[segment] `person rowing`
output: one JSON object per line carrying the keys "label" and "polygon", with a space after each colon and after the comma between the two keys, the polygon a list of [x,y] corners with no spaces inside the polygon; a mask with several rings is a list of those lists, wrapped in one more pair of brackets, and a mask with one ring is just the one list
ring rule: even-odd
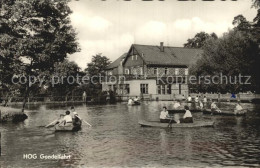
{"label": "person rowing", "polygon": [[176,101],[173,106],[174,109],[180,109],[181,105],[179,101]]}
{"label": "person rowing", "polygon": [[177,122],[180,123],[193,123],[193,118],[188,106],[186,104],[184,108],[185,109],[185,113],[183,117],[184,118],[182,118]]}
{"label": "person rowing", "polygon": [[234,112],[235,114],[239,114],[245,112],[242,110],[244,110],[240,103],[238,102],[235,107]]}
{"label": "person rowing", "polygon": [[187,99],[188,102],[191,102],[192,101],[192,97],[189,95]]}
{"label": "person rowing", "polygon": [[211,105],[211,110],[212,112],[216,112],[221,113],[221,111],[217,106],[215,101],[213,101]]}
{"label": "person rowing", "polygon": [[164,105],[163,110],[162,112],[161,110],[160,117],[160,122],[163,123],[167,123],[172,124],[170,123],[175,123],[177,122],[170,117],[166,107]]}
{"label": "person rowing", "polygon": [[66,111],[66,115],[64,117],[62,121],[59,125],[60,125],[64,123],[64,126],[71,126],[73,123],[72,116],[71,118],[70,111]]}
{"label": "person rowing", "polygon": [[132,98],[129,98],[128,103],[128,105],[132,105],[134,103]]}
{"label": "person rowing", "polygon": [[198,103],[199,99],[197,95],[195,98],[195,103]]}

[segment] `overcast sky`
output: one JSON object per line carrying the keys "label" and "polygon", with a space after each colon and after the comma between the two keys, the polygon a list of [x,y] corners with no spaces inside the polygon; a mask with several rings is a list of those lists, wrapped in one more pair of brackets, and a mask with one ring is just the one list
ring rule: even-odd
{"label": "overcast sky", "polygon": [[161,42],[168,46],[182,47],[188,38],[192,38],[198,32],[203,31],[210,33],[214,32],[219,36],[228,31],[232,26],[233,18],[239,14],[244,15],[250,22],[256,15],[256,10],[251,8],[252,0],[240,0],[234,1],[228,0],[226,1],[216,0],[212,2],[207,2],[199,0],[191,2],[183,2],[175,0],[155,1],[146,2],[139,0],[126,1],[120,0],[109,0],[105,1],[97,0],[81,0],[70,2],[70,6],[73,11],[71,18],[72,23],[78,34],[78,41],[81,47],[81,51],[70,56],[69,59],[76,62],[82,69],[86,68],[86,64],[90,62],[93,55],[101,53],[109,58],[113,61],[124,53],[127,52],[132,44],[157,45]]}

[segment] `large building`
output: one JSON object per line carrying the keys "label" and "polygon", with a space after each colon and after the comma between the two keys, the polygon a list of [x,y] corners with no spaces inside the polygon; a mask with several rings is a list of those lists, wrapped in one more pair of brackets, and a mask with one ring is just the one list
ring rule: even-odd
{"label": "large building", "polygon": [[188,86],[186,82],[187,77],[189,74],[189,67],[197,61],[200,57],[203,51],[199,49],[193,49],[178,47],[174,47],[164,46],[162,41],[159,46],[132,44],[129,51],[121,56],[106,68],[106,80],[102,84],[102,90],[112,90],[123,97],[136,96],[140,96],[144,98],[157,99],[164,100],[162,99],[169,100],[175,98],[179,96],[187,96],[189,92]]}

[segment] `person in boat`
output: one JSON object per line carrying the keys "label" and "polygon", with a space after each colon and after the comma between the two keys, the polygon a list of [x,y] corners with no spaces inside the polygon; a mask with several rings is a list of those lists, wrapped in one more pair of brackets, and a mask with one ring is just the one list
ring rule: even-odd
{"label": "person in boat", "polygon": [[128,105],[132,105],[134,103],[132,99],[133,98],[129,98],[128,103]]}
{"label": "person in boat", "polygon": [[49,124],[45,126],[47,128],[53,126],[54,126],[61,123],[62,122],[65,115],[64,114],[60,114],[60,118],[55,120]]}
{"label": "person in boat", "polygon": [[199,99],[197,95],[195,98],[195,102],[198,103]]}
{"label": "person in boat", "polygon": [[211,105],[211,110],[212,112],[216,112],[220,113],[221,111],[217,106],[215,101],[213,101]]}
{"label": "person in boat", "polygon": [[239,102],[236,104],[235,110],[234,108],[234,113],[237,114],[242,113],[244,109],[243,108]]}
{"label": "person in boat", "polygon": [[138,96],[137,95],[134,99],[135,102],[138,102],[139,100]]}
{"label": "person in boat", "polygon": [[173,106],[174,109],[180,109],[181,106],[179,101],[176,101]]}
{"label": "person in boat", "polygon": [[203,103],[207,103],[207,98],[208,97],[204,96],[203,101]]}
{"label": "person in boat", "polygon": [[187,99],[188,102],[191,102],[192,101],[192,97],[189,95]]}
{"label": "person in boat", "polygon": [[203,103],[201,102],[203,101],[199,101],[199,106],[197,108],[202,110],[204,107]]}
{"label": "person in boat", "polygon": [[170,117],[166,107],[164,105],[163,110],[162,112],[161,110],[160,117],[160,122],[163,123],[175,123],[177,122]]}
{"label": "person in boat", "polygon": [[64,126],[68,126],[73,124],[73,120],[70,114],[70,111],[66,111],[66,114],[63,119],[61,123],[60,124],[64,123]]}
{"label": "person in boat", "polygon": [[188,106],[185,106],[184,109],[185,109],[185,113],[183,117],[183,118],[180,119],[178,123],[193,123],[193,118]]}
{"label": "person in boat", "polygon": [[73,125],[76,126],[80,126],[82,123],[82,121],[80,117],[79,117],[77,112],[74,112],[73,115]]}

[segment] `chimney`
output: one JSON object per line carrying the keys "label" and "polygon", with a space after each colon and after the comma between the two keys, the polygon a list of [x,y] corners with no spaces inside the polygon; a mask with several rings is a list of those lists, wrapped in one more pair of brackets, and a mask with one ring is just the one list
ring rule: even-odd
{"label": "chimney", "polygon": [[160,42],[160,51],[163,52],[164,52],[164,49],[163,42]]}

